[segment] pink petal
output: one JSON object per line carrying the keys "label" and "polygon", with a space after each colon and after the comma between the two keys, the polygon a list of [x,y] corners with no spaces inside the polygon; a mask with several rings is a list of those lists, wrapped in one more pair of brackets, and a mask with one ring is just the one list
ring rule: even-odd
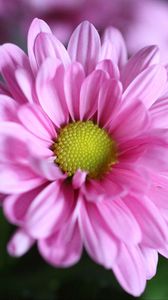
{"label": "pink petal", "polygon": [[[53,154],[51,150],[48,148],[51,146],[51,142],[49,143],[43,140],[38,139],[29,132],[23,127],[19,124],[13,122],[9,122],[5,121],[7,122],[1,122],[0,131],[1,138],[0,149],[0,162],[5,163],[9,162],[12,163],[22,163],[26,165],[29,165],[29,161],[33,154],[36,157],[42,157],[44,158],[49,157]],[[38,148],[38,153],[37,151]]]}
{"label": "pink petal", "polygon": [[25,96],[22,90],[22,83],[18,82],[17,81],[16,76],[16,72],[21,69],[24,69],[26,73],[28,73],[30,77],[32,76],[28,58],[24,52],[18,47],[12,44],[4,44],[4,45],[0,47],[0,53],[1,57],[0,66],[0,70],[7,84],[12,95],[19,103],[23,103],[28,101]]}
{"label": "pink petal", "polygon": [[[125,43],[123,38],[119,30],[113,27],[110,27],[105,30],[103,38],[102,53],[101,58],[104,59],[111,59],[113,62],[114,63],[118,64],[120,68],[126,62],[127,58],[127,53]],[[105,50],[106,47],[106,52]]]}
{"label": "pink petal", "polygon": [[69,267],[73,265],[78,262],[81,256],[82,252],[82,242],[80,234],[78,227],[78,225],[74,220],[70,220],[58,231],[46,239],[43,239],[39,240],[38,244],[38,248],[41,254],[47,262],[48,262],[54,266],[61,267]]}
{"label": "pink petal", "polygon": [[1,122],[0,131],[1,140],[0,147],[0,162],[9,162],[11,163],[22,162],[26,163],[29,156],[29,151],[27,146],[28,138],[27,131],[20,125],[16,123],[12,122]]}
{"label": "pink petal", "polygon": [[122,109],[120,113],[116,116],[115,115],[116,119],[112,122],[110,127],[110,131],[112,135],[118,142],[127,139],[127,140],[136,136],[143,133],[149,126],[149,118],[147,110],[146,110],[144,104],[139,101],[135,101],[135,98],[133,102],[128,106]]}
{"label": "pink petal", "polygon": [[18,230],[13,236],[9,242],[7,246],[8,253],[12,256],[19,257],[23,255],[31,248],[35,241],[28,235],[27,234],[24,230]]}
{"label": "pink petal", "polygon": [[118,80],[110,79],[106,81],[100,86],[98,101],[98,106],[97,121],[102,127],[106,127],[113,119],[113,117],[117,110],[119,110],[121,104],[122,88],[121,84]]}
{"label": "pink petal", "polygon": [[24,105],[19,109],[18,116],[23,125],[34,135],[41,139],[43,139],[51,143],[52,143],[52,140],[56,138],[56,131],[52,122],[51,121],[41,108],[40,106],[26,104],[28,105]]}
{"label": "pink petal", "polygon": [[68,113],[67,107],[65,101],[63,84],[64,72],[63,66],[59,63],[61,62],[49,58],[45,60],[45,61],[38,72],[36,84],[37,96],[38,94],[39,101],[42,107],[54,124],[59,127],[60,126],[67,123],[69,118]]}
{"label": "pink petal", "polygon": [[100,58],[99,60],[101,61],[104,60],[111,60],[112,62],[113,63],[118,64],[118,54],[115,48],[114,48],[112,43],[108,40],[107,40],[102,43]]}
{"label": "pink petal", "polygon": [[137,99],[141,100],[147,109],[151,107],[154,102],[156,101],[159,96],[161,96],[166,84],[167,79],[167,75],[166,70],[163,66],[159,65],[152,65],[143,71],[139,74],[137,76],[130,84],[125,91],[123,95],[123,99],[126,103],[130,103],[136,100]]}
{"label": "pink petal", "polygon": [[146,166],[146,169],[156,172],[163,172],[168,171],[167,149],[168,141],[168,134],[167,130],[161,129],[155,129],[148,137],[148,134],[144,140],[144,141],[147,140],[146,150],[140,161],[141,164]]}
{"label": "pink petal", "polygon": [[113,271],[119,282],[124,289],[129,293],[136,297],[141,295],[143,292],[145,288],[146,280],[145,268],[143,258],[138,247],[128,246],[122,244],[120,247],[119,253],[117,258],[113,265]]}
{"label": "pink petal", "polygon": [[126,193],[130,192],[136,196],[138,194],[143,195],[148,192],[150,185],[149,174],[141,167],[139,165],[137,169],[137,165],[133,167],[131,164],[123,163],[119,163],[119,164],[113,167],[111,171],[107,176],[111,181],[121,186],[122,186]]}
{"label": "pink petal", "polygon": [[168,225],[168,208],[164,208],[160,207],[159,210],[167,225]]}
{"label": "pink petal", "polygon": [[34,158],[30,158],[29,163],[30,161],[31,167],[33,170],[37,175],[49,180],[49,181],[53,181],[62,179],[62,180],[66,178],[66,175],[62,173],[62,172],[54,162],[54,157],[52,157],[48,159],[41,159],[33,157]]}
{"label": "pink petal", "polygon": [[37,35],[34,45],[34,53],[36,60],[37,66],[39,67],[45,60],[45,59],[49,57],[55,59],[59,59],[65,66],[69,64],[70,63],[70,59],[68,54],[67,51],[63,45],[53,34],[49,33],[42,32]]}
{"label": "pink petal", "polygon": [[145,247],[141,247],[143,258],[144,256],[144,265],[146,268],[146,276],[147,280],[148,280],[155,276],[156,275],[158,260],[158,255],[157,251],[150,248]]}
{"label": "pink petal", "polygon": [[85,247],[88,253],[92,258],[96,262],[103,265],[106,268],[111,268],[113,264],[116,257],[117,247],[117,241],[115,237],[111,232],[109,232],[108,228],[101,218],[97,216],[97,210],[95,204],[90,203],[86,201],[85,203],[83,199],[77,200],[80,201],[79,208],[79,225],[82,238]]}
{"label": "pink petal", "polygon": [[152,127],[159,128],[168,128],[168,117],[167,119],[168,113],[168,97],[164,98],[161,98],[157,100],[154,104],[154,105],[151,106],[150,111],[152,122]]}
{"label": "pink petal", "polygon": [[[53,155],[52,151],[50,150],[51,142],[48,142],[44,140],[38,138],[33,135],[22,126],[20,124],[12,122],[6,122],[1,122],[0,131],[1,138],[0,149],[0,162],[8,162],[12,163],[17,162],[27,164],[32,155],[45,158],[51,157],[51,155]],[[38,153],[37,151],[38,148]]]}
{"label": "pink petal", "polygon": [[15,195],[7,196],[3,204],[3,211],[5,216],[10,222],[10,223],[21,226],[24,226],[24,222],[27,211],[30,205],[36,196],[41,192],[44,187],[45,186],[41,186],[37,188],[29,191],[28,192],[17,195]]}
{"label": "pink petal", "polygon": [[72,61],[76,61],[80,62],[83,66],[87,74],[94,70],[95,67],[98,60],[100,48],[100,39],[98,33],[93,25],[87,21],[85,21],[78,26],[73,33],[70,39],[68,46],[68,51]]}
{"label": "pink petal", "polygon": [[155,205],[146,197],[134,198],[131,196],[129,196],[124,198],[124,202],[129,208],[138,222],[141,228],[143,235],[143,241],[142,239],[143,244],[149,247],[157,249],[158,248],[164,247],[164,246],[168,240],[168,229],[166,224],[159,211]]}
{"label": "pink petal", "polygon": [[72,182],[73,188],[76,189],[82,188],[80,187],[84,184],[86,180],[87,172],[81,171],[82,170],[77,170],[73,177]]}
{"label": "pink petal", "polygon": [[149,196],[152,201],[154,201],[154,202],[158,208],[163,208],[168,209],[168,177],[163,175],[157,174],[155,176],[155,173],[152,177],[152,181],[153,183],[149,192]]}
{"label": "pink petal", "polygon": [[164,248],[157,250],[159,251],[159,255],[160,254],[166,258],[168,258],[168,244],[166,244]]}
{"label": "pink petal", "polygon": [[101,70],[108,73],[110,77],[111,78],[117,80],[119,80],[120,75],[119,70],[117,65],[113,63],[110,59],[106,59],[101,61],[96,65],[96,69],[99,70]]}
{"label": "pink petal", "polygon": [[97,202],[97,206],[99,210],[100,217],[102,217],[104,221],[110,230],[118,239],[123,241],[127,244],[138,244],[141,240],[141,231],[139,226],[134,217],[130,212],[126,205],[118,198],[119,199],[112,200],[108,199],[100,202]]}
{"label": "pink petal", "polygon": [[[105,197],[107,198],[106,190],[105,190],[103,185],[102,182],[100,182],[93,180],[90,179],[90,180],[86,182],[84,186],[82,188],[82,193],[84,194],[87,201],[95,202],[102,201]],[[110,187],[111,189],[111,186]]]}
{"label": "pink petal", "polygon": [[159,64],[160,60],[160,55],[159,48],[156,46],[149,46],[147,47],[146,47],[137,52],[135,55],[130,58],[128,62],[123,69],[121,75],[121,80],[123,84],[125,90],[137,76],[139,74],[144,70],[150,66],[152,65]]}
{"label": "pink petal", "polygon": [[125,163],[135,162],[138,158],[139,159],[139,163],[142,167],[145,166],[146,170],[152,170],[156,171],[160,170],[163,171],[168,170],[167,160],[166,149],[168,143],[168,139],[167,130],[158,129],[154,129],[154,130],[145,133],[132,139],[126,141],[126,140],[118,144],[119,152],[119,156],[120,162]]}
{"label": "pink petal", "polygon": [[9,164],[4,166],[0,164],[0,192],[6,194],[14,194],[26,192],[34,188],[39,186],[44,183],[44,179],[41,178],[36,176],[29,167],[22,165],[21,166],[14,164]]}
{"label": "pink petal", "polygon": [[73,190],[69,186],[65,184],[61,186],[61,183],[58,181],[51,183],[37,196],[29,207],[26,216],[25,223],[25,227],[27,231],[32,237],[37,238],[44,238],[52,234],[53,231],[61,228],[68,218],[72,211],[73,207]]}
{"label": "pink petal", "polygon": [[13,122],[17,121],[18,118],[17,117],[18,103],[14,100],[8,96],[4,95],[0,95],[0,121],[13,121]]}
{"label": "pink petal", "polygon": [[73,121],[78,120],[79,120],[79,110],[80,92],[81,86],[84,80],[85,76],[84,71],[82,65],[76,62],[73,62],[68,68],[65,73],[64,84],[64,88],[66,101],[68,108],[70,114]]}
{"label": "pink petal", "polygon": [[123,188],[118,182],[114,182],[106,177],[107,178],[98,181],[92,180],[87,181],[83,187],[82,185],[82,192],[85,196],[87,201],[89,201],[97,203],[107,199],[112,200],[118,197],[125,195],[125,192]]}
{"label": "pink petal", "polygon": [[122,144],[122,142],[118,144],[119,152],[119,158],[121,163],[129,163],[127,164],[134,162],[143,157],[147,149],[147,145],[148,143],[147,138],[146,140],[143,134],[142,136],[134,137],[134,138],[127,141],[125,140]]}
{"label": "pink petal", "polygon": [[35,18],[32,22],[29,29],[28,36],[28,52],[30,63],[31,66],[34,73],[36,73],[38,65],[37,67],[37,65],[36,58],[34,52],[34,44],[37,36],[40,32],[44,32],[51,33],[51,31],[48,25],[43,21],[39,19]]}
{"label": "pink petal", "polygon": [[86,120],[91,118],[94,114],[97,109],[97,103],[100,89],[103,83],[106,79],[107,78],[106,73],[100,70],[95,70],[97,71],[93,71],[84,81],[81,87],[80,98],[80,120],[86,119],[84,120]]}
{"label": "pink petal", "polygon": [[35,88],[34,83],[34,79],[31,75],[26,69],[20,68],[15,71],[15,73],[16,81],[27,101],[31,103],[36,102],[38,102],[37,101],[34,89]]}

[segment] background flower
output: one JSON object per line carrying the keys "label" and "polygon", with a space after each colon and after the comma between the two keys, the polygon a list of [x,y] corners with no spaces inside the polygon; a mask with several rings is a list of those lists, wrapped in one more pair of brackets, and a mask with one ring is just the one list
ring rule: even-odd
{"label": "background flower", "polygon": [[36,0],[9,0],[5,2],[1,0],[0,7],[1,33],[0,37],[2,42],[10,41],[14,41],[23,45],[24,36],[28,29],[31,20],[35,17],[39,17],[47,21],[59,40],[63,41],[66,44],[74,28],[82,21],[87,20],[93,23],[101,34],[107,26],[112,25],[118,28],[122,33],[125,39],[128,48],[129,54],[133,54],[143,47],[149,45],[156,44],[160,46],[162,59],[165,63],[168,57],[167,53],[168,43],[167,20],[168,10],[168,6],[166,2],[162,0],[112,0],[106,0],[104,3],[104,0],[67,0],[63,1],[57,0],[42,1]]}

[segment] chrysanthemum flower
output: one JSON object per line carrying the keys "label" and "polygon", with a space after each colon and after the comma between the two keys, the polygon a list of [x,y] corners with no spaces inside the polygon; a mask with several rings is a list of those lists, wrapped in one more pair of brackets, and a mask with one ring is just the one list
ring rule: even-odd
{"label": "chrysanthemum flower", "polygon": [[143,292],[147,280],[155,275],[159,251],[167,256],[168,234],[167,218],[168,166],[168,129],[167,75],[166,68],[160,64],[159,51],[155,46],[146,47],[127,61],[127,53],[121,34],[114,28],[106,29],[102,43],[96,30],[90,23],[85,22],[78,26],[70,39],[67,51],[51,32],[47,24],[35,18],[30,28],[28,36],[28,57],[21,49],[11,44],[6,44],[0,47],[0,69],[5,82],[1,87],[0,106],[0,193],[8,195],[2,202],[4,213],[8,220],[19,228],[8,244],[8,250],[11,255],[18,256],[23,255],[36,241],[40,253],[52,266],[67,267],[79,262],[84,247],[94,261],[113,271],[119,282],[126,291],[136,296]]}

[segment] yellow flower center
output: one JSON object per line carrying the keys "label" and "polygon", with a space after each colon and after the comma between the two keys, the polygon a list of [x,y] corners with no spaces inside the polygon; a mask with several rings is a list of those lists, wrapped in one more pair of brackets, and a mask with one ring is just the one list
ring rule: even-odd
{"label": "yellow flower center", "polygon": [[66,173],[69,176],[71,176],[79,169],[87,172],[89,177],[94,178],[99,178],[111,168],[111,166],[117,162],[117,153],[116,144],[107,133],[104,129],[100,128],[91,121],[81,122],[83,121],[77,121],[79,122],[70,123],[61,129],[57,139],[53,146],[53,151],[56,156],[55,163],[58,164],[62,171]]}

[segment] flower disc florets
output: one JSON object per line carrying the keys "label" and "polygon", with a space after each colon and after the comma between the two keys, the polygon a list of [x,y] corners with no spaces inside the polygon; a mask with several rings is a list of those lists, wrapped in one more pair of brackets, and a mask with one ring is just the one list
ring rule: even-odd
{"label": "flower disc florets", "polygon": [[100,177],[110,169],[111,165],[117,161],[116,152],[116,144],[107,133],[104,129],[102,129],[96,125],[91,121],[81,122],[83,121],[77,121],[79,122],[70,123],[60,130],[60,133],[54,146],[54,152],[56,156],[55,162],[59,165],[63,172],[67,173],[70,177],[79,169],[88,172],[89,177],[96,178]]}

